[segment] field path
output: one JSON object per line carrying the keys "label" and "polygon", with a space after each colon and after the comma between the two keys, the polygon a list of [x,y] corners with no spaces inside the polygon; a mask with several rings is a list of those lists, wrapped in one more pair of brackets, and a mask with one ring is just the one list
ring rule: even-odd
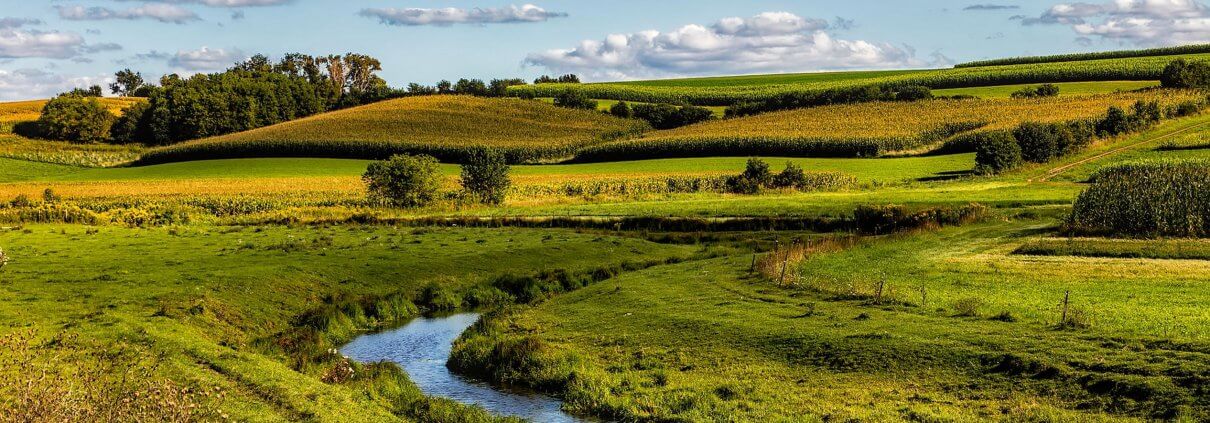
{"label": "field path", "polygon": [[1093,161],[1129,150],[1140,145],[1168,139],[1183,133],[1206,126],[1209,122],[1202,122],[1179,129],[1152,137],[1147,138],[1140,141],[1108,150],[1086,158],[1050,169],[1043,176],[1031,178],[1028,182],[1046,182],[1050,179],[1063,173],[1070,169]]}

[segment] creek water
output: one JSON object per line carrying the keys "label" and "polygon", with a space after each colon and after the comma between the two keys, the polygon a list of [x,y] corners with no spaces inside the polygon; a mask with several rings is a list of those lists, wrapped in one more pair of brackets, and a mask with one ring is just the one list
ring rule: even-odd
{"label": "creek water", "polygon": [[445,316],[416,318],[401,328],[388,331],[360,336],[340,349],[342,354],[353,360],[364,363],[389,362],[398,364],[425,395],[448,398],[463,403],[479,405],[495,415],[520,417],[535,422],[586,422],[590,421],[562,412],[560,399],[543,394],[514,389],[500,388],[455,374],[446,367],[454,341],[481,317],[475,313],[462,313]]}

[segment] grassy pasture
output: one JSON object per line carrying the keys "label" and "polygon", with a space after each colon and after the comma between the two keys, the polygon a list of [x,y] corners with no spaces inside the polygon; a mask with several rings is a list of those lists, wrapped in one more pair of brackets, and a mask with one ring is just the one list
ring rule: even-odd
{"label": "grassy pasture", "polygon": [[[1142,89],[1159,87],[1159,81],[1099,81],[1095,82],[1071,82],[1053,84],[1060,88],[1060,96],[1086,95],[1111,93],[1123,91],[1132,91]],[[1041,84],[1016,84],[1012,85],[1004,85],[933,90],[933,95],[940,96],[968,95],[982,98],[1010,98],[1013,93],[1025,88],[1035,87]]]}
{"label": "grassy pasture", "polygon": [[646,126],[638,121],[619,119],[598,113],[560,108],[539,102],[510,99],[494,99],[459,96],[427,96],[398,99],[327,113],[259,129],[154,149],[146,153],[141,161],[145,163],[243,157],[295,157],[382,158],[394,153],[410,152],[431,154],[447,161],[457,161],[471,148],[488,147],[499,149],[516,162],[552,159],[570,154],[575,148],[642,132]]}
{"label": "grassy pasture", "polygon": [[584,92],[590,98],[667,103],[686,102],[699,105],[723,106],[742,101],[756,101],[784,93],[811,92],[834,89],[852,89],[869,86],[923,85],[935,89],[962,88],[1019,84],[1108,81],[1157,81],[1163,68],[1174,59],[1206,60],[1210,54],[1189,54],[1187,55],[1138,57],[1094,60],[928,70],[881,75],[874,73],[832,73],[797,75],[760,75],[744,77],[637,82],[580,84],[545,84],[510,88],[510,94],[519,95],[524,92],[535,97],[552,97],[557,93],[570,89]]}
{"label": "grassy pasture", "polygon": [[1027,243],[1014,250],[1014,254],[1043,256],[1061,256],[1123,258],[1158,259],[1210,260],[1210,241],[1182,239],[1140,240],[1084,238],[1047,238]]}

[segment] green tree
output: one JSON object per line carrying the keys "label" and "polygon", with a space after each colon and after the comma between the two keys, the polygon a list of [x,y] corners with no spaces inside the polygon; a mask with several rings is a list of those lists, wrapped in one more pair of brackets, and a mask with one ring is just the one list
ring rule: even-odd
{"label": "green tree", "polygon": [[1010,134],[998,131],[980,135],[976,141],[976,162],[975,173],[982,175],[994,175],[1014,168],[1020,165],[1022,161],[1021,148]]}
{"label": "green tree", "polygon": [[132,96],[138,90],[146,84],[141,74],[133,71],[127,68],[115,73],[115,81],[110,85],[110,89],[113,94],[121,96]]}
{"label": "green tree", "polygon": [[367,186],[369,201],[399,207],[421,207],[429,204],[436,199],[441,185],[441,178],[439,170],[439,163],[435,158],[425,155],[396,155],[384,161],[371,162],[363,176],[363,180]]}
{"label": "green tree", "polygon": [[109,139],[111,127],[115,118],[102,104],[94,98],[86,98],[75,96],[68,95],[57,97],[49,101],[44,107],[41,115],[37,122],[42,136],[52,139],[82,143],[101,142]]}
{"label": "green tree", "polygon": [[778,188],[794,188],[799,189],[805,187],[807,181],[805,173],[802,168],[796,165],[792,162],[787,162],[785,169],[772,177],[771,186]]}
{"label": "green tree", "polygon": [[576,109],[595,110],[598,104],[596,100],[589,99],[584,93],[577,90],[566,90],[554,96],[554,106]]}
{"label": "green tree", "polygon": [[613,116],[621,118],[628,119],[633,117],[633,113],[631,109],[628,104],[624,101],[620,101],[616,103],[610,108],[610,112]]}
{"label": "green tree", "polygon": [[1210,87],[1210,63],[1201,61],[1195,62],[1191,62],[1184,59],[1179,59],[1171,62],[1165,67],[1161,74],[1161,82],[1163,87],[1168,88],[1206,88]]}
{"label": "green tree", "polygon": [[487,204],[498,205],[504,202],[511,183],[509,175],[510,167],[503,155],[493,150],[484,149],[472,152],[469,156],[466,163],[461,168],[461,183],[464,190],[473,199]]}

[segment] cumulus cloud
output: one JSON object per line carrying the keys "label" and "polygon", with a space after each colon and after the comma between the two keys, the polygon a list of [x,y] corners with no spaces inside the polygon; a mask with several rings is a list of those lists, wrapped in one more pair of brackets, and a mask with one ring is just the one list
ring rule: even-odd
{"label": "cumulus cloud", "polygon": [[1007,10],[1011,10],[1020,9],[1020,6],[1014,5],[990,4],[975,4],[964,7],[963,10],[968,11],[984,11]]}
{"label": "cumulus cloud", "polygon": [[240,61],[247,59],[247,55],[239,49],[227,49],[203,47],[198,50],[186,50],[180,51],[168,59],[168,64],[173,67],[187,71],[197,72],[219,70],[225,69]]}
{"label": "cumulus cloud", "polygon": [[1205,42],[1210,41],[1210,9],[1196,0],[1118,0],[1108,3],[1064,3],[1055,5],[1037,17],[1015,16],[1024,25],[1069,25],[1081,39],[1086,40],[1097,37],[1103,40],[1123,41],[1141,45],[1168,45]]}
{"label": "cumulus cloud", "polygon": [[41,25],[43,22],[37,19],[17,18],[9,17],[0,18],[0,29],[14,29],[29,25]]}
{"label": "cumulus cloud", "polygon": [[34,57],[66,59],[76,56],[85,44],[84,40],[80,35],[69,32],[10,29],[0,29],[0,58],[30,58]]}
{"label": "cumulus cloud", "polygon": [[521,6],[511,5],[504,8],[476,8],[472,9],[448,8],[370,8],[361,10],[360,15],[365,17],[376,18],[383,24],[399,26],[418,26],[425,25],[448,26],[456,24],[475,24],[524,23],[543,22],[553,18],[566,17],[567,13],[551,12],[532,4],[525,4]]}
{"label": "cumulus cloud", "polygon": [[105,75],[91,76],[68,76],[37,69],[18,69],[12,71],[0,70],[0,101],[7,101],[46,98],[79,87],[87,87],[93,85],[106,85],[111,81],[111,77]]}
{"label": "cumulus cloud", "polygon": [[829,33],[831,26],[826,20],[805,18],[787,12],[767,12],[748,18],[725,18],[709,26],[691,24],[666,32],[651,30],[627,34],[611,34],[600,40],[584,40],[573,48],[551,50],[528,55],[524,64],[543,67],[557,73],[571,72],[596,80],[729,73],[746,73],[885,68],[923,65],[928,64],[915,58],[910,48],[898,47],[886,43],[838,39]]}
{"label": "cumulus cloud", "polygon": [[56,7],[60,17],[67,20],[90,21],[120,19],[130,20],[145,19],[150,19],[162,22],[181,24],[200,20],[197,14],[191,11],[175,5],[160,3],[151,3],[128,9],[119,10],[103,7],[66,6],[62,5]]}

